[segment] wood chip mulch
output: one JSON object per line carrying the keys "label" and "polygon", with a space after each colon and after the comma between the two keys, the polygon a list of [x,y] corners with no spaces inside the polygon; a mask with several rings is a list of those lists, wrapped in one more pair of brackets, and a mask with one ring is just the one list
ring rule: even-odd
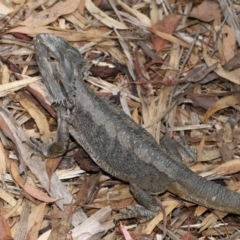
{"label": "wood chip mulch", "polygon": [[163,223],[164,218],[162,212],[149,222],[143,223],[136,219],[114,222],[114,218],[120,210],[136,203],[126,183],[121,182],[102,172],[92,161],[85,151],[72,139],[68,151],[63,157],[56,159],[44,159],[27,147],[25,143],[30,137],[40,139],[44,142],[56,141],[57,131],[56,112],[51,103],[51,98],[43,83],[36,64],[32,39],[37,33],[47,33],[62,37],[79,50],[89,63],[90,67],[87,83],[101,97],[106,98],[121,108],[139,124],[152,134],[158,143],[163,135],[185,138],[192,149],[197,151],[197,163],[190,167],[193,171],[209,180],[214,181],[236,191],[240,191],[240,162],[239,158],[240,126],[240,55],[238,51],[240,44],[240,25],[239,20],[240,2],[236,0],[199,0],[195,1],[171,0],[37,0],[2,0],[0,4],[0,107],[0,240],[84,239],[125,240],[160,239],[166,230],[165,239],[240,239],[240,223],[239,216],[216,211],[184,201],[178,197],[167,192],[159,196],[166,211],[166,228]]}

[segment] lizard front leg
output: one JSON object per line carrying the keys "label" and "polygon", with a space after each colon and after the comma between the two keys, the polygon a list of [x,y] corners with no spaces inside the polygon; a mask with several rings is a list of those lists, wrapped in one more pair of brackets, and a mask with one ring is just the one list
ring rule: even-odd
{"label": "lizard front leg", "polygon": [[68,147],[69,138],[68,125],[66,118],[67,118],[66,113],[67,111],[61,106],[57,108],[58,116],[58,129],[57,133],[58,133],[57,141],[53,143],[49,144],[50,143],[43,143],[35,139],[30,139],[32,140],[26,143],[30,148],[31,148],[35,150],[41,154],[46,157],[55,158],[63,155],[66,151]]}

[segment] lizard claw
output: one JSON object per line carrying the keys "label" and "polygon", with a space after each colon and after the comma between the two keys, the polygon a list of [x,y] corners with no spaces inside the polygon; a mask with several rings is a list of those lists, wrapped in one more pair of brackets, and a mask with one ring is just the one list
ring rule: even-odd
{"label": "lizard claw", "polygon": [[39,153],[39,155],[46,157],[54,158],[57,157],[62,156],[66,149],[61,146],[61,145],[56,142],[51,144],[45,143],[44,143],[41,141],[37,140],[33,138],[30,138],[30,140],[26,142],[27,146]]}
{"label": "lizard claw", "polygon": [[37,153],[33,153],[41,156],[46,156],[45,154],[46,150],[45,150],[47,146],[47,144],[45,144],[41,141],[33,138],[31,136],[29,140],[24,142],[27,146],[33,150],[37,151],[35,152]]}

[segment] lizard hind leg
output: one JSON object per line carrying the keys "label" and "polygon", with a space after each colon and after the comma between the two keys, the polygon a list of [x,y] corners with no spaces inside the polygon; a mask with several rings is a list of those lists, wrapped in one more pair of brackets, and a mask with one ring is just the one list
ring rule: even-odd
{"label": "lizard hind leg", "polygon": [[140,223],[145,222],[150,220],[155,217],[158,213],[160,208],[156,199],[156,198],[140,188],[136,185],[136,184],[132,183],[130,185],[130,189],[133,195],[139,204],[132,206],[127,207],[127,208],[120,211],[121,214],[114,219],[117,220],[124,219],[137,218],[141,218]]}
{"label": "lizard hind leg", "polygon": [[163,136],[161,140],[162,150],[164,150],[172,159],[185,164],[185,165],[190,166],[196,163],[196,153],[192,151],[184,138],[180,139],[183,141],[173,139],[166,135],[164,136]]}

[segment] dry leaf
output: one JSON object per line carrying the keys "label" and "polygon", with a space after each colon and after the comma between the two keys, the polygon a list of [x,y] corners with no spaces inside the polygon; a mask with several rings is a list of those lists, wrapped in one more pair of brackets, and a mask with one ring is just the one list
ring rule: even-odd
{"label": "dry leaf", "polygon": [[208,210],[207,208],[199,205],[199,207],[198,205],[194,213],[194,216],[199,217],[200,216]]}
{"label": "dry leaf", "polygon": [[236,53],[236,55],[225,63],[223,67],[225,68],[223,69],[230,71],[236,68],[239,68],[240,66],[240,53]]}
{"label": "dry leaf", "polygon": [[135,108],[132,114],[132,119],[138,124],[140,124],[140,120],[138,110],[138,108]]}
{"label": "dry leaf", "polygon": [[53,239],[64,240],[69,238],[66,238],[67,234],[68,233],[71,226],[73,211],[74,213],[74,209],[72,204],[67,205],[69,206],[64,207],[66,208],[61,212],[61,218],[58,220],[57,225],[53,225],[53,228],[51,234],[49,238],[50,239],[55,240]]}
{"label": "dry leaf", "polygon": [[83,222],[83,223],[76,227],[71,230],[73,239],[84,239],[87,235],[88,239],[101,239],[101,235],[102,237],[107,231],[113,227],[114,227],[113,220],[110,220],[109,224],[107,225],[101,223],[103,223],[110,217],[111,213],[111,208],[108,206],[106,206],[101,209],[92,215]]}
{"label": "dry leaf", "polygon": [[187,63],[182,72],[189,72],[190,69],[194,68],[199,61],[199,59],[198,48],[196,47],[194,48],[193,49],[193,50]]}
{"label": "dry leaf", "polygon": [[32,77],[34,78],[29,77],[21,80],[8,83],[0,85],[0,97],[2,97],[14,92],[20,89],[25,87],[29,84],[37,81],[41,79],[40,77]]}
{"label": "dry leaf", "polygon": [[34,120],[36,123],[40,133],[43,138],[45,142],[48,142],[50,138],[51,134],[49,129],[49,125],[45,115],[40,110],[34,103],[35,102],[32,102],[28,99],[26,97],[25,99],[23,94],[19,93],[21,95],[16,95],[16,97],[19,97],[19,103],[26,109],[29,114]]}
{"label": "dry leaf", "polygon": [[50,23],[51,23],[58,19],[59,16],[69,14],[73,12],[77,9],[79,5],[79,1],[77,0],[67,0],[63,1],[59,1],[53,6],[52,7],[45,10],[32,15],[23,22],[22,21],[22,25],[33,27],[39,27],[47,25]]}
{"label": "dry leaf", "polygon": [[[172,34],[175,30],[179,24],[183,16],[174,14],[171,14],[167,15],[161,20],[150,28],[154,31],[159,31],[165,33]],[[154,45],[156,51],[158,52],[164,47],[167,42],[165,39],[159,37],[154,34],[152,34],[151,37],[152,37],[152,41]]]}
{"label": "dry leaf", "polygon": [[52,230],[51,229],[47,231],[37,238],[37,240],[49,240],[49,236],[50,236]]}
{"label": "dry leaf", "polygon": [[0,215],[0,239],[3,240],[13,240],[12,236],[11,235],[11,231],[9,225],[3,216]]}
{"label": "dry leaf", "polygon": [[88,196],[88,183],[86,178],[85,178],[80,187],[80,189],[78,193],[76,198],[76,202],[73,204],[78,206],[82,206],[86,203]]}
{"label": "dry leaf", "polygon": [[57,199],[53,199],[43,192],[39,190],[35,187],[31,185],[24,181],[22,177],[19,175],[17,167],[13,160],[12,162],[11,160],[10,165],[10,169],[11,175],[15,181],[16,181],[18,185],[22,187],[28,194],[37,199],[44,202],[49,203],[57,201]]}
{"label": "dry leaf", "polygon": [[128,27],[124,24],[108,16],[105,12],[101,11],[98,7],[95,6],[91,0],[85,0],[85,6],[88,11],[97,19],[104,24],[110,28],[121,29],[128,29]]}
{"label": "dry leaf", "polygon": [[78,12],[82,15],[84,15],[85,1],[86,0],[81,0],[79,5],[78,8]]}
{"label": "dry leaf", "polygon": [[37,239],[39,232],[39,231],[41,228],[45,214],[45,211],[46,203],[42,203],[37,206],[31,209],[31,212],[29,218],[28,225],[28,229],[29,229],[25,238],[27,240],[33,240]]}
{"label": "dry leaf", "polygon": [[234,132],[232,127],[230,123],[228,122],[226,122],[224,126],[224,130],[223,128],[224,131],[222,136],[222,140],[223,139],[225,143],[229,143],[233,142],[233,134]]}
{"label": "dry leaf", "polygon": [[215,223],[220,219],[223,219],[227,214],[228,213],[224,213],[219,211],[212,211],[214,212],[208,215],[207,216],[202,222],[202,223],[201,227],[199,231],[201,232],[206,229],[210,226],[211,226]]}
{"label": "dry leaf", "polygon": [[240,103],[240,96],[228,96],[219,100],[212,105],[208,110],[205,115],[204,119],[204,123],[206,123],[211,116],[216,112],[220,110]]}
{"label": "dry leaf", "polygon": [[10,73],[9,69],[6,64],[2,64],[2,81],[1,79],[2,84],[6,84],[9,83],[10,77]]}
{"label": "dry leaf", "polygon": [[91,39],[94,41],[100,41],[104,38],[107,38],[107,36],[103,36],[101,32],[99,34],[89,35],[91,34],[86,35],[84,31],[84,33],[73,31],[59,31],[59,29],[55,30],[53,29],[55,28],[43,27],[37,27],[37,28],[30,26],[24,27],[26,26],[20,26],[7,31],[9,33],[16,33],[20,32],[28,35],[33,37],[40,33],[46,33],[58,36],[64,38],[68,41],[82,41],[87,40],[91,41]]}
{"label": "dry leaf", "polygon": [[200,107],[206,110],[210,109],[208,108],[210,107],[218,100],[217,97],[213,96],[207,96],[195,93],[191,93],[187,95],[187,98],[191,100],[194,107]]}
{"label": "dry leaf", "polygon": [[[5,4],[4,6],[3,2],[0,2],[0,14],[2,15],[6,15],[13,11],[13,9],[11,5],[9,4]],[[9,1],[8,3],[10,3]]]}
{"label": "dry leaf", "polygon": [[222,37],[218,38],[220,39],[218,40],[222,42],[222,47],[223,55],[225,59],[225,61],[228,61],[235,56],[236,42],[235,33],[234,35],[233,29],[226,25],[224,25],[221,33]]}
{"label": "dry leaf", "polygon": [[240,159],[235,159],[228,161],[218,166],[210,172],[216,173],[216,174],[224,176],[225,175],[229,175],[240,171]]}
{"label": "dry leaf", "polygon": [[9,193],[2,188],[0,188],[0,198],[12,206],[15,206],[17,203],[16,199]]}
{"label": "dry leaf", "polygon": [[3,178],[6,173],[6,159],[5,152],[2,142],[0,142],[0,181],[2,181],[3,183],[4,179]]}
{"label": "dry leaf", "polygon": [[217,142],[217,145],[219,149],[219,151],[221,155],[221,157],[224,162],[229,160],[233,158],[234,158],[234,154],[232,149],[231,149],[230,145],[225,143],[226,142],[220,141],[222,140],[222,136],[221,135]]}
{"label": "dry leaf", "polygon": [[219,21],[221,18],[221,10],[219,5],[216,1],[206,0],[199,5],[193,8],[191,12],[190,13],[190,17],[192,17],[200,20],[205,22],[209,22],[215,20],[215,21]]}
{"label": "dry leaf", "polygon": [[[217,67],[214,71],[215,72],[220,76],[227,79],[232,82],[237,84],[240,85],[240,79],[238,75],[232,71],[233,72],[229,72],[223,69],[223,68],[219,63]],[[210,57],[207,52],[207,48],[208,47],[204,46],[203,51],[203,56],[206,63],[208,67],[209,67],[219,61],[215,59]]]}
{"label": "dry leaf", "polygon": [[[160,211],[157,216],[150,221],[146,223],[146,227],[143,231],[143,233],[150,234],[151,234],[153,230],[159,222],[163,220],[163,215],[161,211]],[[166,215],[167,215],[173,211],[180,203],[180,202],[176,200],[172,200],[167,199],[169,200],[163,202],[164,208],[165,206]]]}
{"label": "dry leaf", "polygon": [[117,0],[117,3],[125,10],[136,17],[142,22],[142,26],[150,27],[151,25],[151,21],[146,15],[141,13],[141,12],[136,9],[130,7],[126,4],[120,0]]}
{"label": "dry leaf", "polygon": [[192,235],[189,229],[188,229],[187,233],[180,239],[183,240],[192,240],[192,238],[193,240]]}
{"label": "dry leaf", "polygon": [[49,180],[51,179],[52,175],[55,171],[62,159],[62,155],[61,157],[55,158],[48,158],[47,161],[46,166],[46,170]]}
{"label": "dry leaf", "polygon": [[120,221],[120,229],[125,239],[126,240],[133,240],[127,229],[126,230],[125,225],[124,227]]}

